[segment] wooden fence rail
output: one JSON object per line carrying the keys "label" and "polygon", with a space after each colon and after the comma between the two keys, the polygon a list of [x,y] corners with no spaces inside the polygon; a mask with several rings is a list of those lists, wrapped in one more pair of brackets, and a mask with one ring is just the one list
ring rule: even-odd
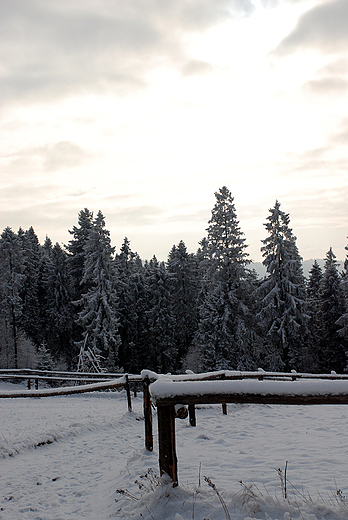
{"label": "wooden fence rail", "polygon": [[[132,411],[132,406],[130,384],[133,383],[134,387],[134,394],[136,397],[136,384],[142,383],[142,379],[140,375],[119,374],[92,374],[88,373],[84,374],[71,372],[45,371],[26,369],[11,370],[7,369],[0,369],[0,379],[10,380],[19,379],[19,380],[28,379],[28,390],[0,391],[0,398],[46,397],[53,396],[78,394],[102,390],[114,389],[124,387],[126,391],[127,398],[128,410]],[[38,389],[38,380],[74,382],[93,382],[90,384],[83,384],[78,386],[51,388],[46,388]],[[31,379],[35,380],[35,390],[31,390]]]}

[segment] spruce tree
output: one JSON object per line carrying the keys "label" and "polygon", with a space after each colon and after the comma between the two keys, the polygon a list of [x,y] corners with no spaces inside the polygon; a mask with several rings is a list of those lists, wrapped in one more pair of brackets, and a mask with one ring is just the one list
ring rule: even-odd
{"label": "spruce tree", "polygon": [[154,256],[147,265],[145,273],[147,296],[147,309],[146,314],[148,331],[147,334],[148,368],[162,373],[171,372],[176,369],[177,350],[174,338],[174,324],[173,307],[170,289],[170,280],[164,262],[158,262],[157,258]]}
{"label": "spruce tree", "polygon": [[344,294],[342,289],[341,278],[337,269],[338,265],[336,258],[331,247],[326,256],[323,274],[320,286],[320,310],[319,314],[322,327],[321,333],[320,350],[322,365],[322,369],[326,372],[333,370],[341,374],[346,368],[346,352],[348,348],[346,337],[340,335],[339,330],[342,329],[342,323],[338,323],[346,311]]}
{"label": "spruce tree", "polygon": [[173,305],[174,327],[174,333],[178,354],[178,365],[181,363],[192,343],[193,338],[197,329],[198,317],[197,301],[198,291],[198,281],[195,257],[188,253],[185,243],[181,240],[177,246],[173,246],[168,256],[167,269],[169,276],[171,297]]}
{"label": "spruce tree", "polygon": [[[126,297],[127,315],[127,333],[124,337],[124,342],[120,348],[120,357],[122,351],[122,361],[120,360],[121,365],[128,371],[135,373],[139,373],[144,367],[149,367],[148,360],[148,339],[150,334],[147,315],[148,305],[148,293],[144,269],[139,258],[136,263],[137,267],[130,275],[128,281]],[[121,313],[121,321],[123,318],[123,313]]]}
{"label": "spruce tree", "polygon": [[37,318],[38,328],[38,334],[36,342],[36,348],[43,343],[48,347],[50,328],[50,318],[48,312],[47,295],[47,274],[49,270],[49,267],[52,261],[53,253],[53,245],[51,240],[47,235],[44,242],[44,243],[40,248],[40,260],[38,274],[38,284],[37,288],[38,300],[39,305]]}
{"label": "spruce tree", "polygon": [[38,347],[37,352],[37,367],[35,367],[39,370],[43,370],[50,371],[54,370],[54,366],[55,364],[50,352],[46,347],[45,343],[43,343]]}
{"label": "spruce tree", "polygon": [[119,324],[117,313],[118,302],[116,290],[116,275],[114,259],[114,249],[111,244],[109,231],[105,229],[105,220],[103,214],[99,211],[89,232],[84,251],[86,255],[82,283],[89,288],[78,303],[81,307],[77,322],[83,329],[83,341],[94,351],[95,355],[103,358],[107,369],[116,370],[118,362],[118,351],[120,340],[118,332]]}
{"label": "spruce tree", "polygon": [[83,286],[82,282],[84,271],[84,266],[86,257],[85,248],[86,243],[87,243],[90,231],[93,225],[93,213],[86,208],[85,208],[78,213],[78,226],[74,226],[69,232],[73,237],[69,242],[67,248],[69,255],[69,266],[74,292],[74,296],[75,300],[80,299],[83,293],[86,292],[87,288]]}
{"label": "spruce tree", "polygon": [[[348,252],[344,262],[344,269],[342,273],[341,285],[344,302],[345,311],[341,317],[337,320],[337,324],[339,327],[338,334],[348,342]],[[348,246],[345,246],[345,250],[348,251]],[[348,355],[348,351],[346,354]]]}
{"label": "spruce tree", "polygon": [[3,323],[5,334],[2,339],[1,349],[12,350],[10,365],[15,368],[19,368],[19,357],[18,346],[20,331],[19,323],[22,315],[23,303],[20,296],[25,278],[23,271],[23,255],[21,239],[10,227],[6,227],[3,231],[0,238],[0,278],[1,282],[0,287],[1,319]]}
{"label": "spruce tree", "polygon": [[41,259],[41,251],[39,241],[34,229],[31,227],[21,235],[21,242],[23,254],[23,273],[25,277],[23,283],[21,291],[22,307],[21,326],[37,347],[39,346],[41,337],[41,331],[40,322],[38,318],[40,314],[39,285],[39,279]]}
{"label": "spruce tree", "polygon": [[119,317],[120,325],[119,329],[121,341],[119,349],[119,357],[120,363],[127,372],[137,372],[143,368],[139,363],[141,355],[142,345],[144,338],[142,339],[145,317],[145,289],[143,275],[143,268],[141,260],[138,255],[131,250],[130,241],[125,237],[119,253],[116,256],[117,280],[117,286],[119,306]]}
{"label": "spruce tree", "polygon": [[303,362],[303,352],[306,347],[307,326],[305,283],[302,267],[302,261],[296,243],[296,239],[289,225],[290,221],[289,215],[280,209],[280,204],[277,200],[273,209],[271,208],[265,227],[270,235],[262,241],[263,245],[261,249],[264,258],[263,264],[266,268],[266,277],[262,280],[256,294],[260,300],[260,309],[257,316],[260,326],[264,333],[268,344],[268,357],[266,361],[269,369],[278,370],[301,369]]}
{"label": "spruce tree", "polygon": [[216,201],[212,211],[212,216],[208,223],[208,233],[203,261],[205,270],[203,274],[199,324],[197,333],[195,337],[195,345],[199,347],[202,354],[204,370],[227,369],[248,369],[255,368],[258,350],[260,346],[259,339],[254,330],[251,314],[247,305],[248,299],[252,290],[252,278],[247,267],[250,261],[246,252],[247,246],[237,218],[233,198],[228,188],[224,187],[215,193]]}
{"label": "spruce tree", "polygon": [[83,334],[83,327],[77,323],[77,315],[82,311],[81,303],[82,295],[86,293],[90,287],[83,282],[84,267],[86,259],[85,247],[87,243],[90,231],[93,226],[93,213],[86,208],[85,208],[78,213],[78,226],[73,226],[72,230],[68,230],[72,237],[72,238],[68,243],[67,250],[69,254],[68,263],[72,284],[74,307],[73,313],[74,317],[73,331],[72,334],[75,342],[77,343],[82,340]]}
{"label": "spruce tree", "polygon": [[67,254],[57,242],[52,249],[52,255],[50,261],[46,263],[44,278],[46,293],[45,299],[46,303],[46,315],[49,321],[49,329],[46,336],[49,350],[55,359],[63,358],[67,363],[70,370],[76,365],[77,357],[77,353],[74,347],[72,334],[73,328],[73,311],[74,309],[72,301],[72,284],[68,264],[68,258]]}
{"label": "spruce tree", "polygon": [[320,286],[322,278],[322,271],[320,266],[316,260],[315,260],[309,273],[309,278],[307,284],[307,299],[308,327],[309,338],[308,341],[308,351],[304,353],[303,370],[307,372],[318,372],[320,367],[320,361],[319,346],[321,338],[321,330],[322,332],[321,321],[319,316],[320,306]]}

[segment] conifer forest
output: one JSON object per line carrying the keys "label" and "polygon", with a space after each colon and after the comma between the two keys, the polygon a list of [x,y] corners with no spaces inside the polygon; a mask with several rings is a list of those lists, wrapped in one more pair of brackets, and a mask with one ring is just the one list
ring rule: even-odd
{"label": "conifer forest", "polygon": [[348,253],[341,272],[334,253],[329,247],[323,268],[315,260],[307,278],[303,274],[302,261],[290,223],[290,218],[277,200],[265,218],[265,234],[261,249],[266,274],[261,278],[251,266],[246,241],[238,220],[232,195],[226,186],[215,193],[216,199],[206,231],[195,253],[189,253],[183,240],[172,247],[165,262],[156,259],[144,260],[132,251],[130,241],[125,237],[118,253],[114,248],[101,211],[95,215],[86,208],[79,211],[77,224],[69,231],[71,238],[67,245],[53,244],[48,237],[41,245],[33,228],[14,232],[9,226],[3,230],[0,240],[0,368],[77,369],[81,349],[89,349],[100,368],[108,371],[136,373],[145,368],[161,373],[177,373],[189,368],[195,372],[228,369],[315,372],[347,372],[348,340]]}

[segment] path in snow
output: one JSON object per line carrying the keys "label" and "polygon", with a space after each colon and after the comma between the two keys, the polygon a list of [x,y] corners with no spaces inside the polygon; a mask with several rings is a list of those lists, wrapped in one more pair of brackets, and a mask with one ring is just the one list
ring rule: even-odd
{"label": "path in snow", "polygon": [[[0,461],[1,467],[0,486],[1,492],[0,517],[9,520],[30,519],[55,520],[77,518],[93,519],[114,517],[117,510],[115,501],[117,484],[134,450],[143,450],[143,423],[136,414],[127,412],[127,404],[124,395],[113,398],[114,393],[97,396],[44,398],[37,400],[2,400],[0,403],[3,426],[0,437],[5,453],[12,443],[20,453],[13,456],[6,456]],[[141,398],[132,402],[141,413]],[[51,443],[32,448],[34,444],[44,443],[46,439]],[[57,442],[51,441],[53,437],[59,438]]]}
{"label": "path in snow", "polygon": [[[151,520],[151,515],[156,520],[192,520],[192,491],[201,482],[202,489],[207,489],[203,476],[210,477],[229,502],[241,488],[239,481],[247,483],[254,482],[265,495],[281,497],[280,481],[276,470],[289,462],[288,477],[298,490],[318,501],[318,490],[327,501],[335,495],[335,481],[346,496],[348,487],[347,454],[348,450],[347,421],[348,406],[306,406],[228,405],[228,416],[222,415],[220,406],[202,407],[197,410],[197,428],[190,427],[187,421],[176,420],[179,476],[180,487],[170,495],[144,495],[142,501],[133,503],[115,490],[126,489],[139,498],[142,493],[135,481],[151,467],[158,473],[158,458],[156,420],[154,416],[154,453],[144,450],[144,427],[141,396],[133,400],[134,412],[128,414],[125,392],[101,392],[86,395],[35,399],[0,399],[0,468],[0,520],[105,520],[109,518]],[[206,511],[197,497],[195,519],[226,520],[218,500],[213,509]],[[317,504],[311,505],[311,512],[301,518],[319,519]],[[269,518],[285,518],[283,509],[278,508],[274,514],[268,510]],[[232,518],[244,519],[250,515],[234,512]],[[48,441],[52,443],[33,447]],[[186,496],[185,489],[191,490]]]}

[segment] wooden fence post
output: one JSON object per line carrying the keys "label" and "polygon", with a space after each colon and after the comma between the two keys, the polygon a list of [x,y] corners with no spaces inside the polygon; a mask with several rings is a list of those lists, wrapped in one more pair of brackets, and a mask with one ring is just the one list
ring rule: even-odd
{"label": "wooden fence post", "polygon": [[225,415],[227,415],[227,405],[226,403],[222,403],[222,413]]}
{"label": "wooden fence post", "polygon": [[130,386],[129,381],[128,374],[126,374],[125,377],[126,380],[125,387],[127,395],[128,409],[129,412],[133,411],[132,410],[131,394],[130,390]]}
{"label": "wooden fence post", "polygon": [[189,418],[189,422],[191,426],[195,427],[196,425],[196,417],[195,410],[195,406],[194,404],[192,405],[188,405]]}
{"label": "wooden fence post", "polygon": [[174,405],[163,405],[157,406],[158,422],[159,455],[159,461],[160,473],[162,476],[165,472],[170,477],[173,482],[173,487],[178,486],[177,458],[176,454],[175,435],[175,409]]}
{"label": "wooden fence post", "polygon": [[27,387],[29,391],[31,388],[31,380],[32,379],[28,378],[28,382]]}
{"label": "wooden fence post", "polygon": [[35,379],[35,389],[38,390],[39,386],[38,379]]}
{"label": "wooden fence post", "polygon": [[149,389],[150,381],[148,376],[143,381],[143,402],[145,425],[145,448],[149,451],[153,451],[153,441],[152,420],[152,416],[151,401]]}

